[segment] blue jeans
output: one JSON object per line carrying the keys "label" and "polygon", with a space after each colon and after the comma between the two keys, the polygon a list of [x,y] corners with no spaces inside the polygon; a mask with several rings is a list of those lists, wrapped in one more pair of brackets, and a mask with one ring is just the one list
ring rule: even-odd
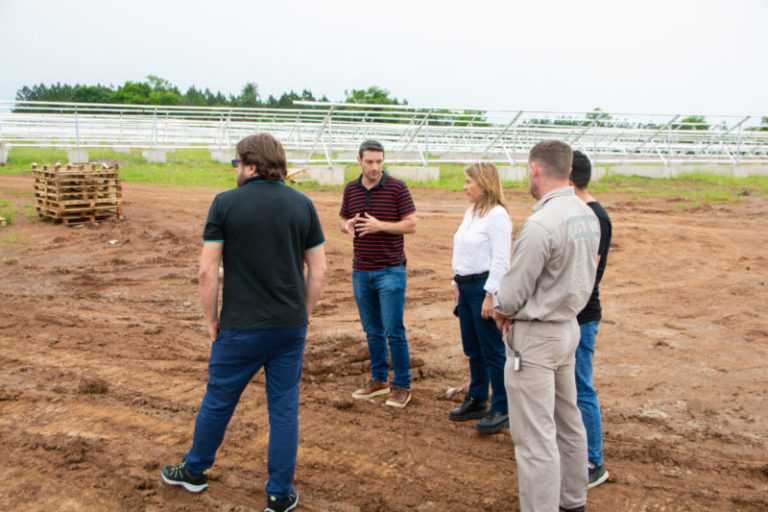
{"label": "blue jeans", "polygon": [[265,371],[267,403],[270,428],[267,469],[269,478],[265,488],[267,494],[281,498],[292,492],[298,442],[298,422],[299,386],[307,327],[294,328],[270,330],[221,330],[211,348],[207,389],[196,419],[193,443],[185,458],[188,469],[194,473],[199,473],[213,465],[216,452],[222,441],[228,424],[242,392],[259,369],[263,366]]}
{"label": "blue jeans", "polygon": [[588,459],[598,467],[603,464],[601,413],[593,380],[593,360],[595,340],[597,334],[599,321],[595,321],[580,325],[580,339],[575,356],[575,373],[577,389],[577,403],[581,413],[587,435],[588,445]]}
{"label": "blue jeans", "polygon": [[459,296],[458,310],[463,349],[465,354],[469,357],[470,373],[470,383],[468,395],[483,401],[488,400],[489,382],[492,389],[491,411],[507,414],[508,410],[504,376],[504,371],[506,360],[506,351],[501,331],[497,328],[494,319],[483,319],[481,315],[482,303],[485,298],[484,279],[479,279],[470,282],[458,283]]}
{"label": "blue jeans", "polygon": [[406,283],[406,271],[403,264],[370,272],[353,270],[353,288],[362,326],[366,334],[371,365],[371,377],[380,382],[387,382],[389,371],[387,341],[394,371],[393,385],[397,387],[410,388],[411,377],[409,352],[403,323]]}

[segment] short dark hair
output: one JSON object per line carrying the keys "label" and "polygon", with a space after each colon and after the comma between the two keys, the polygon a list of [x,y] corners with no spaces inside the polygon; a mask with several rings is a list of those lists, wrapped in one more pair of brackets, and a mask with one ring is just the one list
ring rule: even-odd
{"label": "short dark hair", "polygon": [[382,144],[378,141],[373,139],[368,139],[361,144],[359,148],[359,156],[362,158],[364,151],[371,151],[380,152],[384,153],[384,148]]}
{"label": "short dark hair", "polygon": [[557,140],[544,140],[535,145],[531,150],[529,154],[529,161],[535,161],[540,165],[544,173],[548,176],[559,179],[568,179],[571,169],[573,157],[572,151],[569,145],[564,142]]}
{"label": "short dark hair", "polygon": [[239,142],[236,147],[237,154],[243,165],[256,165],[256,173],[270,181],[283,180],[287,177],[287,164],[285,152],[281,143],[271,135],[267,133],[260,133],[262,134],[253,135],[246,137]]}
{"label": "short dark hair", "polygon": [[571,169],[570,179],[574,184],[575,187],[579,189],[586,189],[591,179],[591,163],[586,154],[576,149],[573,153],[572,171]]}

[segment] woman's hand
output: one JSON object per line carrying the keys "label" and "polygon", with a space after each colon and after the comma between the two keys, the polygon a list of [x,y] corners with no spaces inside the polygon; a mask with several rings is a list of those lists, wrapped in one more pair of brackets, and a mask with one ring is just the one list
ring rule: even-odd
{"label": "woman's hand", "polygon": [[481,313],[481,317],[484,319],[492,319],[494,311],[493,306],[493,300],[491,296],[486,294],[482,304]]}

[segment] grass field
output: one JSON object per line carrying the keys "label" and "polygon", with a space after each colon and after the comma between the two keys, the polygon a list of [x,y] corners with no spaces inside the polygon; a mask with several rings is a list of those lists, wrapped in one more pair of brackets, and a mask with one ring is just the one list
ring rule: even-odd
{"label": "grass field", "polygon": [[[611,175],[609,169],[608,174],[601,179],[590,184],[590,190],[597,194],[609,191],[630,193],[633,200],[649,197],[666,197],[683,211],[697,209],[706,204],[738,203],[746,196],[768,196],[768,177],[760,176],[736,178],[704,173],[689,174],[678,178],[651,178]],[[232,186],[234,182],[234,172],[228,164],[211,161],[209,151],[205,149],[180,149],[168,154],[168,161],[164,164],[147,163],[137,148],[129,154],[117,153],[108,148],[89,148],[89,157],[93,162],[117,163],[120,167],[120,178],[126,182],[154,184],[164,186],[207,186],[219,188]],[[0,168],[0,175],[20,175],[29,172],[32,162],[41,165],[67,161],[67,153],[62,150],[21,147],[11,149],[8,163]],[[440,180],[426,183],[408,183],[413,187],[440,188],[451,191],[461,190],[463,186],[465,165],[452,163],[440,163]],[[17,214],[34,216],[34,211],[20,210],[12,205],[8,198],[0,197],[0,217],[5,217],[9,224]],[[509,191],[526,191],[527,182],[504,182],[504,188]],[[349,181],[359,176],[359,167],[350,164],[345,171],[345,179]],[[299,190],[311,190],[319,187],[311,183],[300,183],[295,185]],[[341,190],[342,186],[320,188]]]}

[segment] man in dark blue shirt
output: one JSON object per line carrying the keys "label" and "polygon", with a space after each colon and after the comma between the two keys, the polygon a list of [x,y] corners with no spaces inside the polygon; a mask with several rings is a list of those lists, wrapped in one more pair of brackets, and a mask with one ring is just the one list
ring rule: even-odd
{"label": "man in dark blue shirt", "polygon": [[[266,133],[247,137],[238,143],[233,166],[237,168],[237,188],[218,194],[211,205],[204,230],[199,282],[204,316],[209,336],[212,341],[207,389],[196,419],[193,443],[182,464],[163,468],[162,477],[167,484],[179,485],[192,492],[199,492],[207,488],[207,473],[213,462],[241,393],[257,371],[264,366],[270,428],[268,456],[267,512],[282,512],[294,509],[298,504],[298,494],[293,486],[298,440],[299,385],[308,320],[320,294],[326,270],[324,237],[314,205],[306,196],[284,184],[287,171],[285,153],[279,141]],[[221,315],[218,314],[219,266],[223,263],[224,272]]]}

